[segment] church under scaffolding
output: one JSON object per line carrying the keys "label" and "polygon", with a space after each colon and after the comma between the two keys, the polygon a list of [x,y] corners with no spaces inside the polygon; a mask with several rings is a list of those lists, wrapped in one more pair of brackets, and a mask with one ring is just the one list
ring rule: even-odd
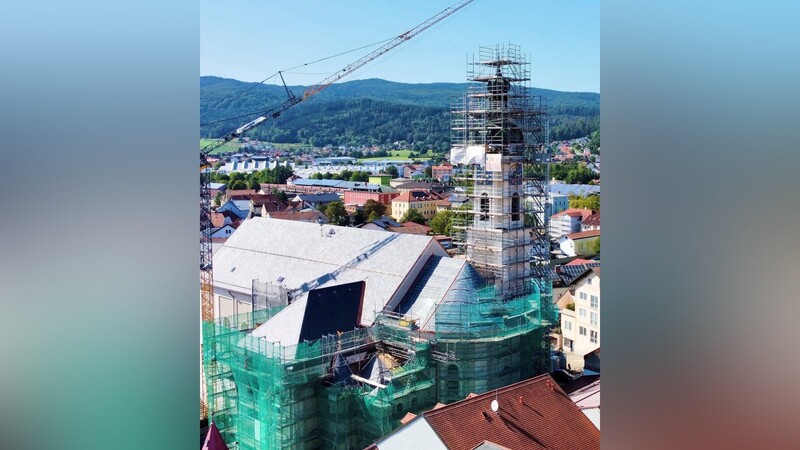
{"label": "church under scaffolding", "polygon": [[[457,215],[455,238],[465,257],[451,258],[439,251],[420,250],[392,297],[381,301],[382,309],[365,313],[365,294],[380,274],[371,266],[397,242],[374,245],[374,252],[349,260],[330,277],[314,278],[325,282],[300,294],[289,289],[288,303],[221,318],[203,325],[204,366],[210,417],[231,449],[361,449],[400,426],[402,416],[432,408],[437,402],[448,403],[514,383],[549,370],[548,333],[556,318],[548,280],[538,276],[547,265],[547,228],[543,214],[547,193],[547,157],[543,146],[542,107],[528,92],[529,66],[516,45],[482,48],[469,69],[470,86],[464,97],[453,103],[453,148],[450,155],[461,186],[471,201]],[[365,242],[391,233],[343,228],[335,236],[288,222],[279,226],[306,230],[320,242],[364,237]],[[221,247],[221,261],[233,261],[230,268],[216,265],[215,274],[242,273],[246,256],[232,256],[237,249]],[[270,329],[280,329],[285,337],[293,326],[298,337],[291,341],[269,341]],[[243,226],[236,234],[243,233],[240,243],[255,226]],[[375,273],[355,281],[359,270]],[[341,317],[326,311],[334,302]],[[298,317],[296,325],[285,317]],[[298,255],[309,261],[314,255]]]}

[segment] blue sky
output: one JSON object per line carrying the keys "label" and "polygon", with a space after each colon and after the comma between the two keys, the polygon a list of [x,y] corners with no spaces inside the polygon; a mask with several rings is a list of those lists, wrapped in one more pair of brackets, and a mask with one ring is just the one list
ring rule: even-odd
{"label": "blue sky", "polygon": [[[466,61],[483,45],[510,43],[519,45],[532,62],[532,86],[556,90],[600,92],[599,0],[477,0],[470,5],[342,80],[377,78],[408,83],[447,82],[466,82]],[[287,1],[245,0],[233,2],[201,0],[200,73],[248,81],[260,81],[282,70],[399,35],[453,4],[457,0],[349,0],[345,1],[301,0]],[[319,81],[377,47],[373,47],[285,73],[286,83],[292,85],[310,85]]]}

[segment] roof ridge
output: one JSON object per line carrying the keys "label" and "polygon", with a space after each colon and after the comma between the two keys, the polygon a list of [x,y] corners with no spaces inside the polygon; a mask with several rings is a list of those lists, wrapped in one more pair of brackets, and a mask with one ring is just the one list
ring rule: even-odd
{"label": "roof ridge", "polygon": [[494,390],[490,390],[472,397],[468,397],[464,399],[454,402],[436,410],[431,410],[423,412],[423,416],[437,415],[443,411],[453,409],[474,403],[485,398],[493,393],[497,395],[522,386],[531,385],[547,381],[548,379],[552,381],[555,386],[560,390],[562,394],[566,395],[562,389],[552,379],[546,372],[545,374],[538,375]]}

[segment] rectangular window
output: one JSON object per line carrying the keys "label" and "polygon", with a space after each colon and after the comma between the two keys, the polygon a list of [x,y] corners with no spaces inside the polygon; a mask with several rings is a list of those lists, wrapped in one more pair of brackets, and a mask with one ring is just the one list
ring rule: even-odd
{"label": "rectangular window", "polygon": [[564,324],[564,329],[567,330],[572,330],[572,323],[569,321],[565,321]]}
{"label": "rectangular window", "polygon": [[591,325],[598,325],[598,313],[594,312],[591,312],[590,317],[590,321]]}
{"label": "rectangular window", "polygon": [[592,279],[591,277],[587,279],[587,283],[590,285],[592,285]]}
{"label": "rectangular window", "polygon": [[587,329],[585,327],[581,326],[579,326],[579,334],[583,336],[586,336],[586,333]]}
{"label": "rectangular window", "polygon": [[598,308],[599,302],[599,298],[596,296],[592,295],[591,298],[591,308],[596,309]]}
{"label": "rectangular window", "polygon": [[587,311],[585,309],[581,308],[579,310],[579,315],[582,317],[586,317],[587,315]]}
{"label": "rectangular window", "polygon": [[580,299],[585,300],[587,299],[587,294],[585,292],[581,292],[579,295]]}
{"label": "rectangular window", "polygon": [[593,330],[590,333],[590,342],[593,343],[597,343],[598,339],[598,332]]}

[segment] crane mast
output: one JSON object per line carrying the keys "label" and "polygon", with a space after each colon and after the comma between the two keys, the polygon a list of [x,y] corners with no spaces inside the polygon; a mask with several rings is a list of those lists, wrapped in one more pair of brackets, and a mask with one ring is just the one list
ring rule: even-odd
{"label": "crane mast", "polygon": [[211,170],[207,157],[211,152],[267,121],[279,117],[283,112],[313,96],[382,55],[388,52],[426,30],[474,1],[475,0],[463,0],[444,10],[408,31],[394,38],[384,45],[309,88],[303,94],[301,98],[296,97],[286,88],[288,97],[283,103],[265,112],[255,119],[235,129],[216,141],[202,148],[200,154],[200,166],[201,170],[200,185],[200,261],[201,283],[201,319],[206,322],[214,322],[213,296],[212,234],[213,228],[211,221],[210,174]]}

